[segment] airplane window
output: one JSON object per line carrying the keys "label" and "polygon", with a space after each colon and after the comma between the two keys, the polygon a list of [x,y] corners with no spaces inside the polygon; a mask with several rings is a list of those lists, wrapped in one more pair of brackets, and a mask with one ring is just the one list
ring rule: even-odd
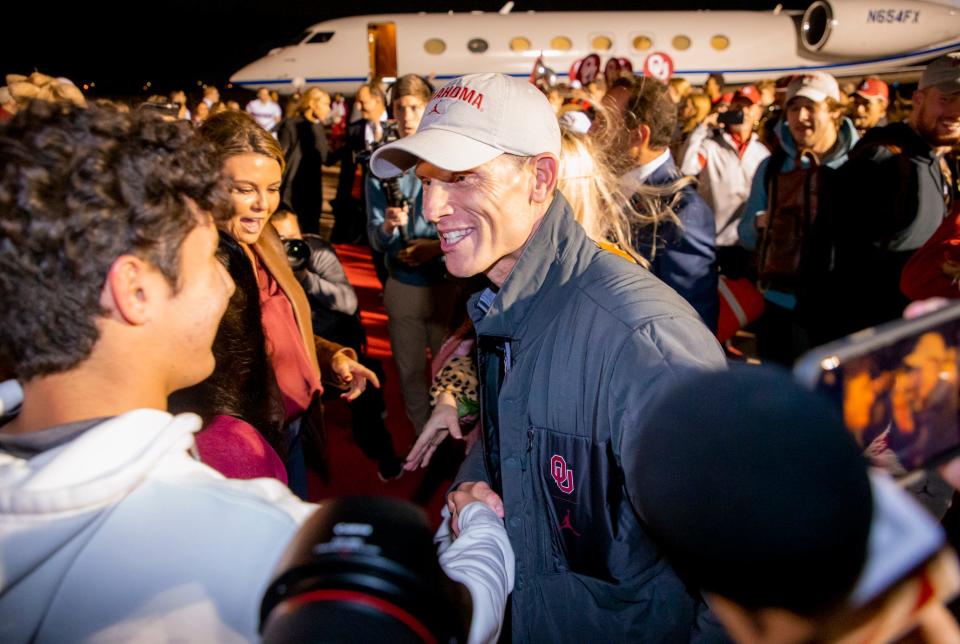
{"label": "airplane window", "polygon": [[442,39],[436,38],[431,38],[424,42],[424,50],[428,53],[434,55],[442,54],[446,48],[446,44]]}
{"label": "airplane window", "polygon": [[646,50],[652,48],[652,41],[649,37],[643,36],[636,36],[633,40],[633,48],[636,50]]}
{"label": "airplane window", "polygon": [[730,43],[729,38],[723,35],[716,35],[711,38],[711,45],[714,49],[719,50],[724,50],[728,48]]}
{"label": "airplane window", "polygon": [[306,30],[299,35],[296,39],[292,40],[288,43],[288,46],[292,46],[300,44],[313,33],[311,30]]}
{"label": "airplane window", "polygon": [[525,37],[519,36],[511,39],[509,45],[510,43],[510,49],[515,52],[521,52],[529,50],[531,47],[531,41]]}
{"label": "airplane window", "polygon": [[673,47],[678,50],[684,50],[688,49],[691,45],[691,41],[689,37],[682,35],[678,35],[673,38],[672,43]]}
{"label": "airplane window", "polygon": [[551,49],[562,51],[566,51],[572,48],[572,42],[569,37],[563,36],[555,36],[551,41]]}
{"label": "airplane window", "polygon": [[474,38],[469,41],[467,45],[470,52],[475,53],[484,53],[488,49],[488,45],[487,41],[481,38]]}
{"label": "airplane window", "polygon": [[602,51],[606,51],[611,49],[613,44],[611,38],[604,36],[600,35],[593,37],[591,42],[593,50]]}
{"label": "airplane window", "polygon": [[324,43],[328,42],[333,36],[335,32],[316,32],[307,42],[307,44],[311,44]]}

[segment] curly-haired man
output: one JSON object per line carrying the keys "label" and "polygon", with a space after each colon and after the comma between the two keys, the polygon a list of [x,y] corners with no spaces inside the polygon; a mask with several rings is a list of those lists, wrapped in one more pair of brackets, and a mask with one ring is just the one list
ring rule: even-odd
{"label": "curly-haired man", "polygon": [[[190,641],[213,642],[256,641],[261,595],[288,540],[315,506],[303,503],[274,479],[228,480],[190,456],[201,420],[195,415],[172,416],[166,412],[168,394],[206,379],[215,366],[211,348],[234,285],[217,258],[217,226],[232,215],[216,152],[194,135],[189,124],[97,107],[86,109],[35,101],[0,129],[0,359],[0,375],[10,371],[17,380],[0,381],[0,641]],[[440,562],[445,572],[470,590],[473,612],[469,641],[495,641],[512,578],[513,554],[497,516],[470,493],[455,497],[463,528],[470,536],[446,547]]]}
{"label": "curly-haired man", "polygon": [[206,378],[215,367],[211,346],[234,285],[215,256],[218,240],[215,223],[230,213],[215,154],[196,139],[189,125],[100,107],[83,109],[35,101],[0,130],[0,332],[0,363],[11,365],[17,380],[0,384],[0,495],[0,641],[179,640],[226,641],[255,639],[259,598],[286,543],[313,507],[298,501],[278,481],[227,481],[189,455],[199,418],[166,414],[167,395]]}

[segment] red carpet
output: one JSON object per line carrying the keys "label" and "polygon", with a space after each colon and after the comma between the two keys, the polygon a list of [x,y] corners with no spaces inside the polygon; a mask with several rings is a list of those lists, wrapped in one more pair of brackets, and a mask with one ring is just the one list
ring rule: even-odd
{"label": "red carpet", "polygon": [[[327,485],[314,475],[310,475],[310,500],[317,501],[332,497],[353,495],[388,496],[411,500],[424,495],[424,490],[418,491],[424,481],[424,471],[407,472],[400,479],[384,483],[378,478],[376,463],[366,458],[352,439],[348,404],[338,399],[325,403],[325,423],[328,443],[330,467],[330,481]],[[413,442],[413,427],[406,416],[399,387],[398,378],[390,349],[386,314],[382,303],[381,290],[366,246],[337,245],[336,250],[350,281],[357,293],[362,319],[368,337],[368,355],[381,361],[385,372],[384,395],[387,407],[387,426],[393,437],[393,443],[397,453],[403,459]],[[425,502],[431,523],[436,524],[439,520],[439,511],[449,482],[441,482]]]}

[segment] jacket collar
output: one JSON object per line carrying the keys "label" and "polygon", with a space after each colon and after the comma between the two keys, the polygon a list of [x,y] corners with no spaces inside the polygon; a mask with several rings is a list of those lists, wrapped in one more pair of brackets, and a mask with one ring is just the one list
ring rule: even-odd
{"label": "jacket collar", "polygon": [[549,303],[564,296],[554,286],[567,283],[570,277],[579,271],[581,263],[577,258],[587,261],[590,255],[584,256],[582,251],[597,248],[586,236],[581,226],[575,221],[570,205],[558,191],[552,203],[517,262],[485,314],[477,307],[481,294],[474,295],[470,300],[468,309],[478,334],[511,338],[517,337],[525,326],[531,324],[530,314],[537,309],[551,310]]}
{"label": "jacket collar", "polygon": [[309,303],[303,290],[293,273],[289,265],[284,248],[279,236],[271,225],[266,225],[259,239],[252,247],[264,266],[276,281],[291,303],[293,312],[305,345],[308,357],[315,371],[319,374],[319,368],[312,326]]}
{"label": "jacket collar", "polygon": [[[858,140],[859,136],[851,120],[843,116],[838,130],[837,141],[827,154],[820,158],[820,165],[829,165],[831,161],[840,158],[845,158],[851,149]],[[785,117],[777,124],[776,129],[780,144],[789,159],[795,159],[798,154],[797,145],[791,134]]]}
{"label": "jacket collar", "polygon": [[665,177],[664,173],[676,168],[676,167],[669,149],[665,149],[657,158],[643,165],[634,167],[623,175],[620,180],[621,189],[627,194],[632,194],[637,191],[639,186],[652,183],[651,179],[655,177]]}
{"label": "jacket collar", "polygon": [[646,177],[644,183],[648,185],[661,185],[669,183],[681,177],[682,176],[677,167],[671,155],[667,160]]}

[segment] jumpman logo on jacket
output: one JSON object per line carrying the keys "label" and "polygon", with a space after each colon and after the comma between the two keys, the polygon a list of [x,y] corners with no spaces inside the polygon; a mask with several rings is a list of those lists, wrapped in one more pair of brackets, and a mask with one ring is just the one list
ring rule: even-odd
{"label": "jumpman logo on jacket", "polygon": [[576,537],[580,537],[582,535],[574,529],[570,521],[570,510],[568,509],[564,518],[559,525],[560,530],[569,529]]}

